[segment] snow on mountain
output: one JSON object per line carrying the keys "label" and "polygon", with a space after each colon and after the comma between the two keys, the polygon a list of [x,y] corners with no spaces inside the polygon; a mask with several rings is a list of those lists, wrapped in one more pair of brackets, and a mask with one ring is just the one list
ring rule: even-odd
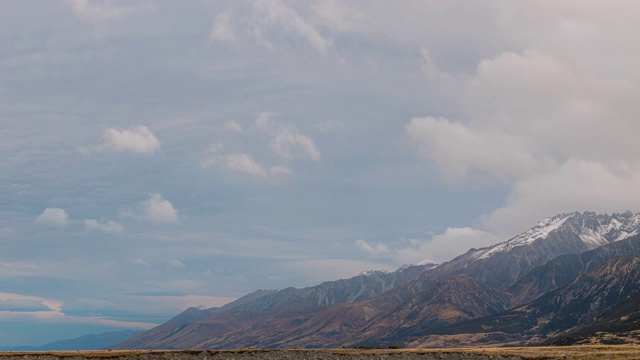
{"label": "snow on mountain", "polygon": [[377,274],[388,274],[389,272],[383,269],[379,270],[367,270],[360,272],[358,276],[371,276]]}
{"label": "snow on mountain", "polygon": [[544,239],[554,232],[561,231],[569,231],[577,234],[588,248],[595,248],[616,241],[622,240],[640,233],[640,214],[634,214],[628,211],[620,214],[616,213],[611,215],[605,214],[596,214],[592,212],[560,214],[543,220],[529,230],[511,239],[493,246],[476,250],[471,258],[478,259],[485,259],[498,253],[507,252],[517,247],[528,245],[539,239]]}
{"label": "snow on mountain", "polygon": [[562,214],[549,218],[545,219],[529,230],[509,240],[490,247],[478,250],[473,257],[477,259],[482,259],[487,258],[496,253],[508,251],[516,247],[530,244],[538,239],[547,237],[552,232],[559,228],[572,214]]}
{"label": "snow on mountain", "polygon": [[438,264],[434,262],[429,259],[424,259],[416,264],[416,265],[421,266],[430,265],[434,266],[438,265]]}

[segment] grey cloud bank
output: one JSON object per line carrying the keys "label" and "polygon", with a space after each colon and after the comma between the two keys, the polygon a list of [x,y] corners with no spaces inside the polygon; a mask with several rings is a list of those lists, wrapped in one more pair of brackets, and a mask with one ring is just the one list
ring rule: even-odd
{"label": "grey cloud bank", "polygon": [[468,249],[503,241],[548,216],[565,211],[640,211],[640,157],[638,109],[640,44],[635,40],[637,4],[624,1],[506,2],[340,1],[192,1],[182,2],[74,0],[76,1],[13,1],[0,3],[0,225],[0,277],[4,293],[0,293],[0,332],[7,345],[38,344],[91,332],[154,326],[189,306],[217,306],[258,288],[284,288],[351,276],[370,269],[389,269],[426,258],[442,262]]}

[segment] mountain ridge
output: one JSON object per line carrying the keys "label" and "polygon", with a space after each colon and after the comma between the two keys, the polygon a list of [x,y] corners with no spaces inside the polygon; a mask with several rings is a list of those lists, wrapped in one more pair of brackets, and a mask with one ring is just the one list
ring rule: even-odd
{"label": "mountain ridge", "polygon": [[[322,347],[392,345],[403,343],[402,338],[429,337],[431,333],[443,337],[448,329],[464,330],[465,325],[472,327],[485,317],[516,316],[510,308],[532,304],[580,279],[585,279],[586,274],[621,255],[640,254],[640,215],[627,212],[609,215],[590,212],[561,214],[542,220],[529,230],[506,241],[479,249],[472,249],[446,263],[403,267],[392,273],[369,271],[352,278],[333,281],[302,289],[291,288],[250,294],[241,301],[219,309],[193,310],[115,347],[119,349],[156,349],[264,347],[269,348],[296,347]],[[493,342],[518,341],[518,337],[510,331],[492,332]]]}

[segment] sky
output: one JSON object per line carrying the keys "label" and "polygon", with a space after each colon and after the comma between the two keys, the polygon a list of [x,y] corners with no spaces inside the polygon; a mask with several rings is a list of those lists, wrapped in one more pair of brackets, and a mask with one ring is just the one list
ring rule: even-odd
{"label": "sky", "polygon": [[640,41],[639,3],[634,1],[450,1],[316,0],[206,1],[8,0],[0,4],[0,346],[35,345],[94,332],[151,328],[191,306],[205,308],[222,305],[253,290],[308,286],[374,269],[392,270],[423,259],[444,262],[470,249],[505,241],[550,216],[571,211],[640,212]]}

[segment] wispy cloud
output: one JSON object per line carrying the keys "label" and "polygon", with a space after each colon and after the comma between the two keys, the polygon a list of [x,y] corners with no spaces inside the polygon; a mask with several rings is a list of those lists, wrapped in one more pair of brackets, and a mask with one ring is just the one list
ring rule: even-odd
{"label": "wispy cloud", "polygon": [[303,158],[309,159],[314,161],[318,161],[322,158],[320,152],[316,146],[314,140],[308,136],[301,133],[294,127],[290,125],[280,126],[274,133],[270,145],[273,151],[278,155],[286,159]]}
{"label": "wispy cloud", "polygon": [[216,145],[212,146],[205,152],[205,159],[203,162],[203,166],[207,167],[214,166],[219,166],[232,172],[254,176],[264,176],[267,174],[264,168],[254,159],[249,154],[243,153],[223,153],[224,148],[221,143]]}
{"label": "wispy cloud", "polygon": [[313,20],[320,20],[325,26],[330,24],[329,28],[335,29],[346,23],[343,18],[336,17],[337,13],[325,7],[318,7],[314,14],[322,15],[307,17],[302,15],[293,7],[279,0],[266,0],[253,3],[249,16],[236,16],[230,11],[218,12],[213,21],[213,28],[209,35],[209,41],[214,42],[237,43],[240,35],[249,39],[275,53],[279,47],[289,42],[287,39],[293,39],[301,41],[321,55],[326,56],[333,47],[333,39],[321,33],[320,28],[314,24]]}
{"label": "wispy cloud", "polygon": [[137,1],[134,3],[122,1],[105,1],[83,0],[68,0],[75,14],[81,19],[92,22],[102,22],[116,20],[134,14],[147,12],[153,10],[155,6],[150,2],[145,0]]}
{"label": "wispy cloud", "polygon": [[213,22],[213,29],[209,36],[211,41],[234,43],[238,40],[237,39],[233,26],[232,19],[232,13],[227,11],[217,14]]}
{"label": "wispy cloud", "polygon": [[311,137],[303,133],[295,126],[289,123],[282,123],[272,120],[272,114],[268,112],[261,112],[257,117],[253,128],[270,136],[270,147],[273,152],[284,159],[289,160],[298,158],[318,161],[322,158],[320,151]]}
{"label": "wispy cloud", "polygon": [[124,227],[119,223],[115,221],[110,220],[106,221],[101,221],[94,219],[86,219],[84,221],[85,229],[88,231],[99,231],[107,233],[116,234],[122,234],[124,231]]}
{"label": "wispy cloud", "polygon": [[355,245],[362,250],[370,254],[385,254],[390,252],[389,248],[385,245],[380,243],[372,246],[364,240],[363,239],[359,239],[355,241]]}

